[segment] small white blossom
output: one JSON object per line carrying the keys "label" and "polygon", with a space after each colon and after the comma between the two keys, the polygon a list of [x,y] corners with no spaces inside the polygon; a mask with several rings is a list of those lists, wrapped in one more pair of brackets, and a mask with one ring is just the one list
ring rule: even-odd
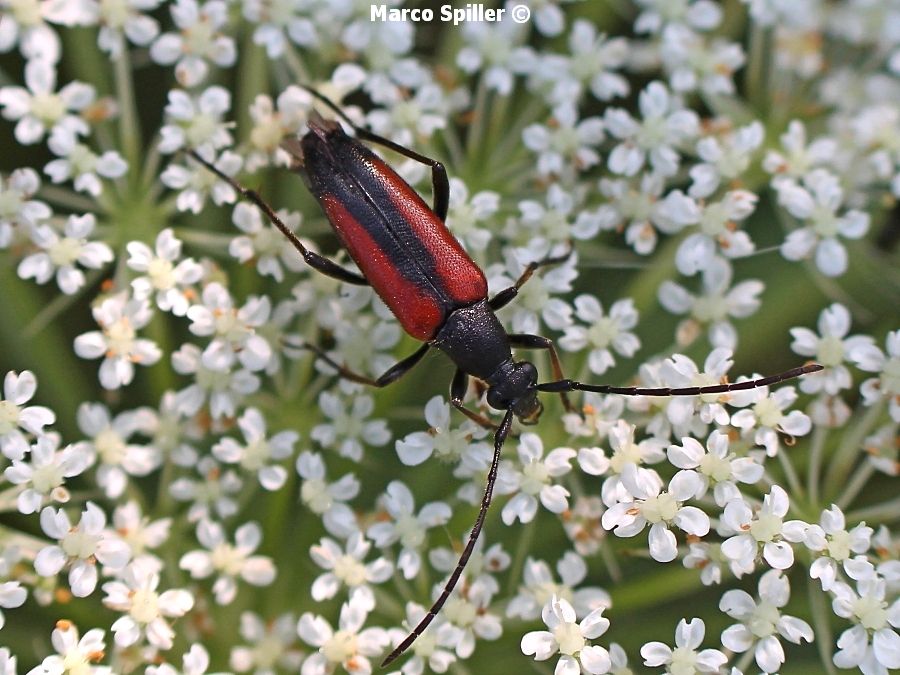
{"label": "small white blossom", "polygon": [[310,547],[310,555],[314,562],[327,571],[315,579],[311,589],[311,596],[317,603],[334,597],[344,585],[348,590],[348,594],[367,604],[369,611],[375,607],[375,600],[373,592],[369,585],[382,583],[391,577],[393,566],[384,556],[367,563],[362,562],[371,550],[372,543],[365,538],[363,534],[358,531],[351,534],[346,541],[346,549],[342,550],[338,543],[327,537],[321,539],[319,543]]}
{"label": "small white blossom", "polygon": [[[283,265],[290,271],[298,272],[304,269],[306,265],[302,257],[285,236],[267,221],[263,223],[263,216],[257,207],[245,203],[239,203],[234,209],[232,220],[236,227],[244,233],[232,239],[229,245],[229,254],[243,263],[254,261],[256,268],[260,275],[269,275],[279,282],[284,280]],[[276,212],[283,222],[293,231],[300,225],[302,215],[284,210]]]}
{"label": "small white blossom", "polygon": [[126,245],[129,256],[127,263],[129,268],[144,275],[133,279],[131,283],[135,299],[144,300],[154,296],[156,304],[162,311],[170,311],[177,316],[184,316],[195,293],[193,286],[199,282],[203,274],[203,267],[192,258],[181,259],[182,243],[174,234],[170,227],[159,232],[153,249],[143,242],[133,240]]}
{"label": "small white blossom", "polygon": [[134,364],[149,366],[157,362],[163,353],[152,340],[137,337],[137,331],[146,326],[152,317],[152,311],[147,300],[129,299],[124,292],[104,300],[92,309],[93,317],[102,330],[89,332],[79,335],[74,342],[74,351],[80,358],[93,359],[103,358],[99,371],[99,381],[104,388],[112,390],[131,383],[134,376]]}
{"label": "small white blossom", "polygon": [[[190,211],[196,214],[201,212],[209,196],[216,205],[235,203],[237,195],[232,185],[190,157],[186,166],[175,162],[170,163],[160,175],[160,181],[169,188],[180,191],[176,199],[176,208],[180,211]],[[227,150],[218,155],[208,146],[202,146],[196,150],[199,155],[208,161],[226,176],[233,177],[242,169],[243,158],[236,153]]]}
{"label": "small white blossom", "polygon": [[222,29],[228,19],[226,3],[219,0],[209,0],[201,4],[195,0],[176,0],[169,8],[179,32],[164,33],[151,45],[150,56],[155,62],[165,65],[175,64],[175,76],[181,86],[193,87],[205,81],[209,71],[208,60],[221,67],[230,67],[236,61],[236,49],[233,38],[223,34]]}
{"label": "small white blossom", "polygon": [[882,399],[887,399],[891,418],[900,424],[900,329],[888,333],[886,340],[886,348],[884,352],[874,344],[864,343],[853,347],[849,356],[862,371],[877,373],[877,376],[866,380],[859,386],[866,406],[871,406]]}
{"label": "small white blossom", "polygon": [[34,144],[42,140],[46,134],[57,127],[73,134],[87,135],[89,129],[85,121],[74,113],[80,112],[93,102],[96,93],[92,86],[79,82],[70,82],[56,93],[56,64],[43,59],[31,59],[25,66],[24,76],[27,88],[7,86],[0,89],[0,104],[5,119],[17,122],[14,133],[17,140],[24,145]]}
{"label": "small white blossom", "polygon": [[208,403],[210,413],[214,419],[234,416],[238,407],[246,396],[258,390],[260,383],[259,378],[248,370],[243,368],[233,370],[229,369],[210,368],[204,364],[200,348],[192,344],[185,344],[171,355],[173,368],[178,374],[194,376],[195,382],[176,393],[173,406],[182,416],[193,416],[203,407],[204,403]]}
{"label": "small white blossom", "polygon": [[237,528],[235,535],[235,545],[228,543],[224,529],[220,524],[207,520],[203,520],[198,524],[197,533],[198,541],[208,550],[196,550],[184,554],[179,561],[179,567],[189,572],[193,579],[203,579],[216,574],[217,578],[213,585],[212,590],[218,604],[226,605],[232,602],[237,592],[237,577],[254,586],[267,586],[275,579],[276,570],[270,557],[259,555],[251,555],[261,543],[262,533],[258,524],[254,522],[245,523]]}
{"label": "small white blossom", "polygon": [[542,618],[549,631],[532,631],[523,636],[521,643],[522,652],[526,655],[533,655],[536,661],[547,660],[559,652],[560,658],[554,671],[559,674],[578,673],[601,674],[610,672],[611,664],[609,652],[599,645],[591,645],[588,641],[598,638],[605,633],[609,626],[609,620],[602,616],[603,608],[595,610],[577,624],[575,611],[567,601],[554,595],[542,609]]}
{"label": "small white blossom", "polygon": [[37,382],[33,373],[27,370],[17,373],[11,370],[5,374],[3,386],[3,397],[0,401],[0,450],[10,460],[22,459],[27,449],[26,433],[38,436],[44,434],[44,427],[53,424],[56,420],[55,414],[49,408],[42,406],[25,406],[34,397],[37,387]]}
{"label": "small white blossom", "polygon": [[516,596],[509,603],[506,610],[507,617],[516,617],[527,620],[537,619],[541,614],[542,608],[554,597],[565,600],[573,605],[577,617],[584,617],[599,608],[609,608],[612,604],[611,598],[605,590],[595,587],[575,589],[588,575],[587,563],[580,555],[569,550],[557,563],[556,569],[561,581],[556,583],[548,563],[528,557],[523,568],[523,581]]}
{"label": "small white blossom", "polygon": [[0,175],[0,249],[6,249],[15,243],[29,239],[31,229],[52,216],[52,211],[46,203],[33,199],[41,185],[40,178],[37,172],[29,168],[18,168],[5,177]]}
{"label": "small white blossom", "polygon": [[889,602],[887,598],[887,585],[884,579],[873,577],[857,582],[857,592],[844,582],[837,582],[833,589],[834,597],[832,604],[834,613],[843,618],[849,619],[854,625],[839,636],[837,642],[838,651],[832,659],[839,668],[859,668],[864,675],[886,675],[889,669],[900,669],[900,598]]}
{"label": "small white blossom", "polygon": [[73,526],[67,515],[62,509],[44,508],[40,516],[41,528],[47,536],[57,541],[57,544],[44,547],[38,552],[34,562],[35,570],[40,576],[53,577],[68,565],[69,569],[68,579],[73,595],[77,597],[85,597],[94,592],[98,578],[97,563],[112,571],[118,571],[124,568],[131,556],[130,548],[121,538],[106,528],[106,516],[100,508],[88,501],[79,523]]}
{"label": "small white blossom", "polygon": [[50,176],[53,183],[61,183],[72,179],[74,189],[98,198],[103,188],[99,177],[110,179],[118,178],[124,175],[128,168],[126,161],[118,152],[110,150],[98,155],[87,146],[79,142],[76,135],[68,130],[57,127],[53,130],[48,141],[48,148],[60,158],[51,161],[44,168],[45,173]]}
{"label": "small white blossom", "polygon": [[114,671],[111,667],[94,665],[105,658],[106,648],[103,629],[92,629],[79,638],[79,630],[68,620],[58,620],[51,636],[51,642],[56,654],[45,657],[39,666],[29,671],[28,675],[65,675],[78,672],[87,675],[113,675]]}
{"label": "small white blossom", "polygon": [[231,96],[227,89],[217,86],[211,86],[195,97],[186,92],[177,89],[169,91],[167,104],[165,108],[167,123],[160,130],[159,151],[168,154],[185,148],[194,149],[204,154],[231,144],[233,138],[228,130],[229,124],[220,121],[221,116],[228,111],[231,105]]}
{"label": "small white blossom", "polygon": [[233,470],[224,470],[213,457],[204,456],[193,465],[199,475],[198,479],[183,477],[173,481],[169,487],[170,494],[178,501],[188,501],[192,502],[187,515],[188,522],[196,522],[214,518],[224,519],[236,514],[238,507],[234,496],[240,491],[243,483]]}
{"label": "small white blossom", "polygon": [[794,561],[794,552],[788,541],[796,538],[791,533],[791,528],[783,521],[789,507],[788,496],[784,489],[777,485],[773,485],[769,493],[765,497],[762,505],[755,513],[741,497],[731,500],[725,507],[720,524],[720,534],[731,536],[722,543],[722,551],[732,564],[732,569],[737,577],[753,571],[757,559],[760,554],[767,564],[778,570],[785,570],[792,566]]}
{"label": "small white blossom", "polygon": [[37,283],[43,284],[55,276],[58,287],[65,293],[71,295],[84,286],[86,280],[83,271],[76,267],[76,263],[82,267],[93,269],[100,269],[113,260],[113,252],[106,243],[88,240],[95,227],[96,221],[94,214],[86,214],[82,216],[71,216],[67,219],[62,232],[58,232],[52,225],[43,224],[31,229],[31,239],[40,251],[24,258],[20,263],[17,270],[18,276],[23,279],[34,278]]}
{"label": "small white blossom", "polygon": [[519,463],[502,462],[498,474],[496,490],[497,494],[510,494],[514,495],[501,510],[501,518],[506,525],[512,525],[517,518],[523,523],[531,522],[537,514],[538,500],[551,513],[561,513],[568,508],[569,491],[560,485],[555,483],[557,479],[571,471],[570,461],[577,455],[573,448],[555,448],[544,457],[543,443],[539,436],[533,433],[526,433],[521,436],[517,449]]}
{"label": "small white blossom", "polygon": [[757,665],[764,673],[776,673],[785,661],[784,650],[778,636],[796,644],[813,641],[813,631],[805,621],[795,617],[781,614],[781,608],[787,604],[790,596],[789,580],[778,570],[769,570],[759,580],[759,602],[754,601],[748,593],[742,590],[729,590],[723,595],[719,605],[719,609],[740,622],[725,629],[721,637],[723,646],[735,652],[742,653],[754,647],[754,654]]}
{"label": "small white blossom", "polygon": [[706,453],[698,440],[688,437],[683,437],[681,445],[670,445],[667,452],[669,461],[675,466],[683,470],[697,472],[701,481],[701,490],[695,497],[702,497],[712,484],[715,501],[718,505],[724,507],[730,500],[740,498],[740,493],[736,483],[754,484],[762,478],[764,470],[762,465],[750,457],[738,457],[733,453],[729,453],[729,439],[727,435],[717,430],[711,433],[706,444]]}
{"label": "small white blossom", "polygon": [[256,675],[275,675],[277,668],[298,672],[302,661],[303,655],[295,645],[297,640],[296,619],[292,613],[281,614],[273,620],[264,621],[260,616],[250,611],[244,611],[240,617],[240,636],[250,644],[231,647],[229,665],[236,672],[252,672]]}
{"label": "small white blossom", "polygon": [[161,592],[157,590],[160,580],[160,576],[154,565],[141,561],[134,561],[126,567],[118,580],[105,583],[102,588],[106,595],[103,599],[103,604],[117,612],[124,613],[111,626],[117,647],[128,647],[144,639],[151,645],[162,650],[171,649],[175,633],[167,619],[181,617],[193,607],[194,600],[189,591],[181,589],[172,589]]}
{"label": "small white blossom", "polygon": [[300,498],[309,509],[321,517],[326,530],[336,537],[346,538],[357,528],[356,517],[352,509],[345,503],[355,498],[359,492],[360,486],[359,480],[352,474],[346,474],[334,483],[326,483],[326,467],[321,454],[305,451],[297,457],[296,470],[302,480],[300,491]]}
{"label": "small white blossom", "polygon": [[817,325],[821,338],[807,328],[800,327],[789,330],[793,339],[791,348],[794,352],[803,356],[814,358],[824,369],[806,376],[800,382],[799,387],[804,393],[814,394],[822,392],[834,396],[842,390],[850,387],[852,382],[850,373],[844,362],[851,359],[853,354],[870,349],[874,342],[872,337],[865,335],[846,337],[851,325],[851,317],[849,311],[842,305],[835,303],[820,312]]}
{"label": "small white blossom", "polygon": [[244,446],[230,438],[223,439],[213,446],[212,453],[216,458],[225,463],[239,464],[244,471],[256,471],[261,486],[267,490],[277,490],[285,483],[288,474],[284,467],[270,462],[284,459],[293,455],[293,447],[300,435],[294,430],[285,430],[274,435],[270,438],[266,438],[266,422],[259,410],[251,407],[246,409],[237,422],[245,440]]}
{"label": "small white blossom", "polygon": [[349,407],[340,396],[325,391],[319,397],[320,410],[332,421],[314,427],[310,433],[311,438],[327,448],[336,448],[340,455],[359,462],[363,454],[363,444],[380,447],[388,443],[391,436],[384,419],[367,420],[374,409],[374,401],[371,396],[363,394],[352,396]]}
{"label": "small white blossom", "polygon": [[605,316],[601,303],[593,295],[580,295],[575,298],[574,303],[576,316],[587,324],[586,326],[575,325],[565,328],[565,335],[558,341],[563,350],[580,351],[590,344],[591,350],[588,355],[588,365],[592,373],[602,375],[616,363],[612,350],[627,358],[632,357],[640,347],[640,339],[630,330],[636,327],[639,315],[631,299],[618,300],[610,307],[609,315]]}
{"label": "small white blossom", "polygon": [[844,194],[837,176],[825,169],[815,169],[803,176],[803,185],[799,184],[795,179],[786,177],[773,183],[779,197],[779,204],[805,225],[789,233],[781,247],[781,254],[789,260],[800,260],[815,256],[816,267],[827,276],[838,276],[844,273],[847,267],[847,251],[838,238],[859,239],[869,230],[869,214],[853,208],[839,216],[839,211],[844,201]]}
{"label": "small white blossom", "polygon": [[369,658],[381,654],[391,641],[388,632],[381,628],[373,627],[362,629],[371,608],[360,596],[354,594],[341,608],[338,629],[334,630],[323,617],[307,612],[302,615],[297,625],[297,632],[302,640],[319,650],[305,660],[300,671],[301,675],[331,675],[339,665],[350,675],[368,675],[372,670]]}
{"label": "small white blossom", "polygon": [[[780,435],[785,434],[793,438],[808,434],[812,428],[812,423],[809,417],[801,411],[794,410],[785,414],[784,410],[793,405],[797,398],[796,389],[792,386],[785,386],[773,392],[769,392],[769,387],[760,387],[749,390],[732,392],[731,406],[740,407],[749,406],[731,416],[731,425],[742,430],[742,434],[748,437],[753,432],[753,444],[765,447],[767,456],[774,457],[780,449]],[[747,378],[740,377],[737,382],[745,381]],[[759,375],[754,375],[749,379],[755,379]]]}
{"label": "small white blossom", "polygon": [[24,453],[5,469],[4,476],[11,484],[21,486],[16,501],[19,512],[25,514],[37,513],[49,501],[66,504],[70,498],[70,492],[64,485],[67,479],[81,474],[96,461],[94,454],[78,444],[65,446],[62,450],[58,450],[59,438],[57,434],[40,435],[31,447],[26,460]]}
{"label": "small white blossom", "polygon": [[428,503],[416,514],[413,496],[409,489],[401,481],[392,481],[387,487],[380,500],[390,519],[380,520],[369,527],[366,533],[379,548],[386,548],[397,542],[401,544],[401,550],[396,563],[406,579],[412,579],[418,574],[421,564],[421,551],[427,540],[427,529],[444,525],[448,522],[452,514],[450,507],[446,503],[437,501]]}
{"label": "small white blossom", "polygon": [[702,643],[705,633],[705,625],[702,619],[695,618],[689,621],[684,619],[680,620],[675,633],[675,650],[661,642],[650,642],[643,645],[640,650],[645,666],[654,668],[662,666],[666,666],[666,672],[675,675],[686,675],[690,673],[719,673],[721,668],[728,662],[728,656],[716,649],[697,650]]}

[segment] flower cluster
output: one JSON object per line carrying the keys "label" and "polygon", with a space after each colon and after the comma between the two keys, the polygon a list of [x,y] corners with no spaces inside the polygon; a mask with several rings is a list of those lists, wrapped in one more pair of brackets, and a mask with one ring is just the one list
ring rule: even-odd
{"label": "flower cluster", "polygon": [[[896,536],[900,378],[896,225],[900,190],[900,12],[895,2],[632,0],[616,4],[537,0],[506,4],[500,20],[445,24],[379,20],[371,4],[347,0],[0,0],[0,242],[4,295],[0,337],[4,364],[0,427],[0,672],[63,673],[368,673],[421,622],[450,579],[460,578],[441,611],[396,666],[403,675],[468,670],[530,668],[569,675],[629,672],[628,661],[671,673],[810,672],[838,668],[878,675],[900,667],[900,545]],[[824,368],[801,379],[694,396],[542,395],[545,411],[538,427],[513,426],[498,464],[493,508],[463,572],[456,565],[483,496],[500,418],[482,384],[445,369],[438,355],[418,351],[377,293],[353,280],[353,261],[336,247],[322,212],[289,169],[301,169],[290,142],[339,108],[343,122],[419,154],[439,160],[450,175],[446,225],[485,274],[491,297],[517,296],[497,312],[514,346],[546,347],[531,356],[543,382],[565,379],[640,388],[681,389],[747,382],[809,359]],[[439,170],[389,151],[385,160],[428,201],[441,202]],[[347,274],[327,277],[305,263],[323,255]],[[388,391],[365,384],[396,379],[403,359],[420,364]],[[279,228],[243,194],[270,200]],[[454,382],[449,400],[431,380]]]}

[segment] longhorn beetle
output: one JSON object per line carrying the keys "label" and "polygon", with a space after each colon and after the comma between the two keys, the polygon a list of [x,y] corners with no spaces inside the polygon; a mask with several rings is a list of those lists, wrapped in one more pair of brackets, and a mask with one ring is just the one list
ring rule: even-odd
{"label": "longhorn beetle", "polygon": [[[538,392],[558,392],[567,411],[574,411],[565,392],[582,391],[633,396],[682,396],[721,393],[762,387],[823,369],[812,363],[764,378],[732,384],[676,388],[646,388],[588,384],[565,379],[553,341],[538,335],[506,333],[495,312],[512,301],[537,269],[566,260],[571,253],[530,263],[513,285],[489,298],[485,275],[445,226],[449,197],[449,181],[443,164],[355,125],[337,105],[313,89],[303,88],[335,112],[356,134],[349,137],[337,121],[326,120],[313,111],[308,122],[309,130],[302,137],[285,139],[281,145],[293,156],[292,170],[300,174],[361,273],[353,272],[306,248],[256,191],[245,188],[192,150],[190,155],[256,205],[296,248],[307,264],[324,274],[350,284],[370,285],[394,314],[408,334],[425,344],[375,379],[350,371],[313,345],[303,345],[348,380],[376,387],[388,386],[413,368],[432,347],[445,352],[457,367],[449,390],[452,405],[478,424],[494,429],[494,451],[478,516],[457,565],[427,615],[383,661],[384,667],[406,651],[436,616],[455,587],[473,551],[491,502],[501,451],[515,417],[525,424],[536,424],[542,410]],[[430,208],[413,188],[359,140],[373,142],[430,167],[435,201]],[[470,375],[487,384],[486,403],[504,414],[499,425],[462,404]],[[510,348],[540,349],[548,351],[555,380],[538,384],[537,370],[531,362],[514,360]]]}

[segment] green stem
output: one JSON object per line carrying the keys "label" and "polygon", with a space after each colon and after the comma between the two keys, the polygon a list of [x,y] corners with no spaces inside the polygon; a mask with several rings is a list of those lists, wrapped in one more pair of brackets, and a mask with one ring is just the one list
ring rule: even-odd
{"label": "green stem", "polygon": [[848,513],[846,516],[847,521],[852,522],[859,522],[863,521],[870,522],[882,522],[886,524],[900,520],[900,497],[895,499],[876,505]]}
{"label": "green stem", "polygon": [[140,123],[137,112],[129,50],[124,48],[119,58],[115,60],[114,65],[115,84],[118,104],[120,109],[119,124],[120,145],[124,156],[130,167],[136,167],[140,163],[141,137]]}
{"label": "green stem", "polygon": [[844,482],[851,467],[858,457],[864,440],[878,420],[883,410],[884,404],[883,400],[870,407],[863,417],[845,433],[831,462],[825,477],[823,494],[827,500],[832,501]]}
{"label": "green stem", "polygon": [[850,505],[859,493],[866,485],[876,469],[870,461],[866,461],[858,467],[849,481],[847,481],[846,487],[841,495],[837,498],[835,502],[839,508],[843,510]]}
{"label": "green stem", "polygon": [[524,559],[530,550],[536,527],[536,520],[533,520],[523,527],[520,533],[515,554],[507,581],[507,595],[513,596],[519,584],[519,579],[522,573],[524,566]]}
{"label": "green stem", "polygon": [[810,461],[807,478],[807,486],[809,497],[813,507],[819,509],[819,484],[824,448],[829,429],[815,425],[811,439]]}
{"label": "green stem", "polygon": [[779,451],[777,455],[792,493],[791,503],[793,508],[797,499],[805,499],[805,493],[795,469],[786,452]]}
{"label": "green stem", "polygon": [[831,675],[835,673],[831,658],[831,651],[833,643],[833,635],[830,624],[831,607],[825,602],[826,594],[820,589],[817,580],[807,577],[807,588],[811,611],[811,616],[815,634],[815,641],[822,665],[827,672]]}

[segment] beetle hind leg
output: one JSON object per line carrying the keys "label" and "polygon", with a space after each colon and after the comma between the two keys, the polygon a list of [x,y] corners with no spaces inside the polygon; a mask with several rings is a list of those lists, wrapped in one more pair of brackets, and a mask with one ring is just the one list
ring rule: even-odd
{"label": "beetle hind leg", "polygon": [[402,359],[376,378],[372,378],[354,371],[340,364],[333,359],[322,349],[315,345],[304,343],[299,347],[312,352],[320,359],[336,370],[340,377],[357,383],[379,388],[385,387],[399,379],[413,368],[429,350],[430,345],[426,343],[410,355]]}

